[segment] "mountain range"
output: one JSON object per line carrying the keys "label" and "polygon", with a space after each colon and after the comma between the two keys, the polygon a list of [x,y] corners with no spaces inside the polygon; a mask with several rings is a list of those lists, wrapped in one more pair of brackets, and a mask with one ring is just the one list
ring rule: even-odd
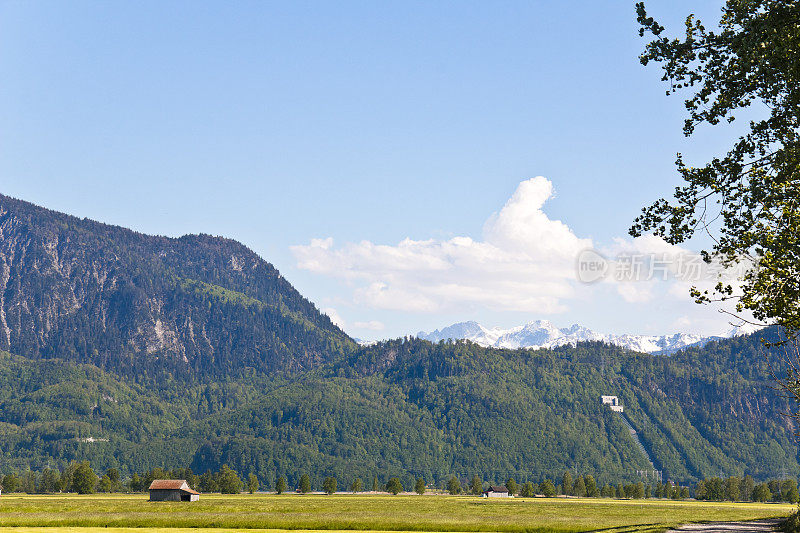
{"label": "mountain range", "polygon": [[[794,419],[782,415],[795,407],[774,388],[771,371],[779,372],[785,354],[760,342],[773,331],[695,344],[664,358],[581,336],[580,328],[537,333],[535,327],[519,329],[519,345],[572,335],[576,344],[555,342],[540,349],[500,349],[463,341],[435,343],[417,338],[395,339],[360,347],[305,298],[272,265],[235,240],[207,235],[161,238],[52,211],[0,195],[0,474],[88,460],[95,469],[119,468],[123,475],[158,467],[190,467],[198,474],[227,464],[244,476],[254,472],[266,487],[284,474],[292,485],[305,472],[317,483],[332,474],[346,487],[356,476],[366,481],[397,476],[410,487],[417,476],[437,485],[453,475],[503,482],[510,474],[520,481],[555,478],[568,469],[593,474],[601,483],[639,480],[637,472],[652,467],[627,428],[631,425],[664,478],[685,482],[720,474],[750,474],[759,479],[800,472]],[[624,418],[600,403],[600,395],[617,395],[625,406]]]}
{"label": "mountain range", "polygon": [[172,238],[145,235],[125,229],[51,211],[0,195],[0,349],[35,358],[58,357],[97,366],[131,376],[164,371],[187,375],[222,375],[246,367],[267,371],[294,373],[316,367],[352,341],[287,282],[274,267],[237,241],[201,234]]}
{"label": "mountain range", "polygon": [[702,346],[712,340],[718,340],[753,333],[760,328],[745,326],[734,326],[726,334],[718,336],[707,336],[685,333],[677,333],[669,335],[636,335],[628,334],[616,335],[600,333],[578,324],[565,328],[560,328],[545,320],[535,320],[524,325],[508,328],[488,328],[474,321],[461,322],[430,332],[419,332],[416,337],[433,342],[464,339],[486,347],[511,349],[530,348],[550,348],[567,345],[575,346],[579,342],[600,341],[638,352],[657,354],[669,354],[691,346]]}

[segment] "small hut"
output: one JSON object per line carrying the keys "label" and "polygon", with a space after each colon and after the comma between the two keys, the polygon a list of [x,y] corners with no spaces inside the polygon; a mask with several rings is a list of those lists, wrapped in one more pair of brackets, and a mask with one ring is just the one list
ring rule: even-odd
{"label": "small hut", "polygon": [[510,497],[509,490],[504,486],[491,486],[483,492],[484,497],[492,498],[503,497]]}
{"label": "small hut", "polygon": [[186,480],[154,480],[149,487],[150,501],[195,501],[199,500],[199,493],[190,488]]}

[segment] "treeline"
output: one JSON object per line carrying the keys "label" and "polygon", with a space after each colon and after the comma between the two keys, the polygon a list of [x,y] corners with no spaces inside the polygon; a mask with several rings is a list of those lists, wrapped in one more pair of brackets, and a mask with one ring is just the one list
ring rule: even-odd
{"label": "treeline", "polygon": [[121,481],[119,471],[114,468],[110,468],[100,476],[95,473],[88,462],[72,462],[62,472],[56,469],[46,468],[39,472],[28,470],[22,473],[9,473],[0,477],[2,491],[10,493],[17,492],[45,494],[61,492],[75,492],[81,494],[89,494],[97,491],[104,492],[116,492],[124,490],[125,486]]}
{"label": "treeline", "polygon": [[134,473],[124,485],[125,489],[130,492],[146,492],[153,481],[157,479],[175,479],[186,480],[192,489],[207,493],[217,492],[225,494],[239,494],[245,489],[252,494],[261,488],[257,476],[251,473],[244,482],[236,472],[224,464],[218,472],[208,471],[200,475],[195,474],[191,468],[181,468],[169,470],[158,467],[144,473]]}
{"label": "treeline", "polygon": [[86,462],[71,462],[64,470],[45,468],[40,471],[29,470],[19,473],[13,472],[0,476],[0,488],[3,492],[10,493],[46,494],[64,492],[69,492],[82,494],[122,492],[145,492],[154,479],[185,479],[192,488],[206,492],[222,492],[231,487],[227,492],[241,492],[243,484],[234,471],[226,467],[219,472],[197,476],[188,468],[181,468],[170,470],[155,468],[141,475],[137,473],[123,480],[118,469],[110,468],[103,472],[95,472],[87,460]]}
{"label": "treeline", "polygon": [[782,502],[797,503],[800,499],[797,482],[795,479],[775,480],[756,484],[751,476],[740,477],[730,477],[726,479],[715,477],[698,482],[695,488],[695,496],[697,500],[728,501]]}
{"label": "treeline", "polygon": [[[305,494],[316,490],[331,494],[341,489],[356,493],[367,491],[397,494],[411,489],[418,494],[424,494],[430,485],[421,477],[405,476],[407,490],[400,477],[393,476],[383,483],[374,475],[367,484],[360,477],[354,478],[348,484],[340,486],[336,476],[326,476],[316,485],[307,473],[299,474],[292,486],[283,474],[272,482],[261,480],[252,472],[245,478],[225,464],[219,471],[208,471],[198,476],[189,468],[165,469],[158,467],[142,473],[135,473],[123,481],[118,470],[111,468],[99,474],[94,471],[88,462],[72,462],[62,471],[46,468],[38,472],[29,470],[21,473],[9,473],[0,477],[0,487],[5,492],[41,493],[74,492],[81,494],[100,492],[145,492],[155,479],[184,479],[194,489],[204,493],[238,494],[245,490],[251,494],[261,489],[279,494],[292,490]],[[692,492],[689,487],[670,482],[652,485],[641,482],[614,485],[607,483],[601,487],[591,474],[574,476],[567,470],[557,484],[548,478],[538,483],[530,481],[519,483],[512,477],[505,480],[504,485],[512,495],[523,497],[550,497],[563,496],[632,499],[647,499],[652,498],[681,500],[691,498],[712,501],[799,502],[798,482],[794,478],[756,483],[752,476],[722,478],[714,477],[699,481]],[[453,495],[467,494],[478,495],[497,483],[484,481],[477,473],[469,480],[452,475],[437,488]]]}
{"label": "treeline", "polygon": [[[654,498],[685,499],[692,497],[689,488],[671,483],[663,484],[659,482],[656,486],[646,485],[641,482],[615,485],[607,484],[600,487],[591,474],[579,475],[574,479],[570,472],[566,470],[557,486],[551,479],[546,479],[537,484],[530,481],[518,484],[514,478],[508,478],[504,485],[508,490],[510,494],[522,497],[535,497],[539,496],[548,497],[564,496],[633,499]],[[484,482],[479,476],[475,475],[468,483],[464,484],[456,476],[452,476],[446,483],[446,490],[453,495],[467,493],[478,495],[493,484]]]}

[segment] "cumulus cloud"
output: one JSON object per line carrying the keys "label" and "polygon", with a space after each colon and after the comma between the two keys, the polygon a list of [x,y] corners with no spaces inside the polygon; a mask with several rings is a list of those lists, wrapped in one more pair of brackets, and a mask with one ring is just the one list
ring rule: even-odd
{"label": "cumulus cloud", "polygon": [[489,217],[484,226],[482,239],[460,236],[445,240],[404,240],[395,245],[377,244],[365,241],[335,247],[332,238],[312,239],[309,244],[290,247],[299,268],[345,280],[352,286],[355,303],[376,308],[422,312],[434,312],[471,306],[549,314],[565,310],[564,300],[572,296],[576,290],[575,258],[581,250],[592,246],[592,240],[577,237],[565,223],[549,218],[542,209],[546,201],[553,196],[553,184],[542,176],[523,181],[500,211]]}
{"label": "cumulus cloud", "polygon": [[[564,222],[550,218],[544,211],[545,203],[555,195],[552,183],[541,176],[522,182],[502,208],[485,220],[481,237],[457,236],[449,239],[403,240],[395,244],[384,244],[367,241],[336,244],[332,238],[312,239],[309,243],[290,247],[299,268],[340,280],[350,293],[350,304],[362,308],[402,311],[413,313],[450,313],[470,318],[477,315],[476,311],[519,311],[537,317],[566,311],[578,301],[584,310],[600,308],[634,321],[648,320],[647,327],[662,331],[672,327],[682,330],[721,332],[720,325],[727,325],[726,317],[691,304],[689,287],[710,288],[718,281],[719,265],[705,265],[695,253],[651,235],[634,238],[615,238],[599,250],[590,239],[577,236]],[[326,313],[341,327],[349,326],[358,330],[383,331],[384,325],[379,321],[345,322],[334,309],[325,309]],[[581,258],[603,261],[601,274],[588,281],[579,274]],[[735,275],[725,273],[724,278],[733,279]],[[634,319],[625,312],[638,313]]]}
{"label": "cumulus cloud", "polygon": [[[719,261],[705,262],[699,254],[676,245],[669,244],[661,238],[653,235],[646,235],[633,239],[614,238],[612,245],[603,249],[602,253],[608,260],[609,274],[604,281],[615,285],[617,293],[628,303],[642,303],[665,297],[681,300],[687,300],[692,286],[702,290],[712,289],[720,281],[736,286],[750,263],[744,262],[736,266],[726,268]],[[653,290],[660,283],[664,284],[661,291]]]}
{"label": "cumulus cloud", "polygon": [[484,228],[484,235],[487,241],[498,248],[511,252],[519,252],[531,259],[545,260],[549,262],[564,260],[573,261],[578,253],[592,244],[589,239],[579,239],[566,224],[560,221],[552,220],[542,211],[542,207],[554,194],[552,183],[544,177],[539,176],[522,182],[500,212],[490,217]]}
{"label": "cumulus cloud", "polygon": [[375,331],[380,331],[385,329],[385,325],[381,322],[376,320],[372,320],[368,321],[358,321],[354,322],[353,327],[357,329],[361,329]]}
{"label": "cumulus cloud", "polygon": [[342,329],[346,328],[346,322],[334,308],[325,308],[320,310],[329,317],[333,324]]}
{"label": "cumulus cloud", "polygon": [[644,303],[652,301],[655,295],[650,284],[629,282],[630,283],[621,283],[617,285],[617,291],[624,301],[630,303]]}

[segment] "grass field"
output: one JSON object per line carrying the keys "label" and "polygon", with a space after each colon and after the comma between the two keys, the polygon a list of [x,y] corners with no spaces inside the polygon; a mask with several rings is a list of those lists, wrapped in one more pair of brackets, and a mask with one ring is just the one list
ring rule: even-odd
{"label": "grass field", "polygon": [[645,500],[566,499],[528,499],[488,500],[475,497],[389,495],[241,495],[237,496],[203,495],[199,502],[187,503],[148,502],[146,495],[15,495],[0,496],[0,531],[48,533],[52,531],[82,533],[98,531],[123,533],[137,528],[174,533],[185,531],[193,533],[251,530],[325,530],[466,532],[485,531],[526,532],[567,532],[600,531],[607,533],[624,533],[637,531],[658,532],[686,522],[753,519],[785,516],[795,509],[792,505],[737,503],[685,502]]}

